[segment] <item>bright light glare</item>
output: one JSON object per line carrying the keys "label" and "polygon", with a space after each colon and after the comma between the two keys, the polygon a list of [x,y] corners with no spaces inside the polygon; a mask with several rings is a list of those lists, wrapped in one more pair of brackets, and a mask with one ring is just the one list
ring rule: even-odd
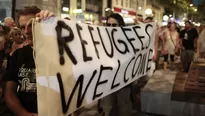
{"label": "bright light glare", "polygon": [[164,21],[168,21],[169,17],[166,15],[164,15],[163,18]]}
{"label": "bright light glare", "polygon": [[82,9],[76,9],[72,11],[74,12],[72,13],[82,13]]}
{"label": "bright light glare", "polygon": [[62,13],[61,16],[61,18],[69,17],[70,19],[70,16],[71,15]]}
{"label": "bright light glare", "polygon": [[150,9],[146,9],[145,12],[145,14],[149,15],[152,14],[152,10]]}
{"label": "bright light glare", "polygon": [[63,11],[68,12],[69,10],[69,8],[67,7],[63,7],[63,9],[62,7]]}
{"label": "bright light glare", "polygon": [[124,14],[128,14],[130,13],[126,10],[121,9],[123,10],[120,11]]}
{"label": "bright light glare", "polygon": [[105,11],[109,11],[110,9],[111,8],[106,8]]}

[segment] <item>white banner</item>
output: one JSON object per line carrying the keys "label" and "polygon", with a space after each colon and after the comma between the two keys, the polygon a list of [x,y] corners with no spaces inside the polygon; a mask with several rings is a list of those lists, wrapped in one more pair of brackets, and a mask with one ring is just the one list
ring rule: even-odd
{"label": "white banner", "polygon": [[89,104],[122,88],[139,78],[147,74],[151,67],[151,63],[153,54],[153,50],[156,25],[155,23],[137,25],[125,27],[105,27],[93,25],[89,25],[61,19],[52,18],[50,20],[36,24],[34,31],[34,45],[36,60],[35,58],[37,73],[38,106],[40,116],[66,116],[84,105]]}

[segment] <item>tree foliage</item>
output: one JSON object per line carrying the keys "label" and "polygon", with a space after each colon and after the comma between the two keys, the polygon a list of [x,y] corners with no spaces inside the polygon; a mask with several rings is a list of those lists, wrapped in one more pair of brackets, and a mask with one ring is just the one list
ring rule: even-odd
{"label": "tree foliage", "polygon": [[[183,16],[184,13],[187,13],[188,16],[191,15],[199,16],[201,19],[205,18],[205,12],[204,14],[205,8],[204,6],[195,6],[191,7],[190,4],[190,0],[158,0],[159,3],[163,6],[164,6],[165,9],[165,13],[169,14],[172,13],[170,14],[175,13],[176,15],[176,17]],[[198,10],[197,12],[193,10],[197,8]]]}

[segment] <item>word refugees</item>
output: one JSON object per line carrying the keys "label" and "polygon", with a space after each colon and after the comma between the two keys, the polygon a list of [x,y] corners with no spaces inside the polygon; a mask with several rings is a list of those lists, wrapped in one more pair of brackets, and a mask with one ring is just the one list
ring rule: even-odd
{"label": "word refugees", "polygon": [[[67,77],[62,77],[62,72],[57,72],[57,77],[59,84],[61,100],[62,108],[63,113],[66,114],[68,112],[71,102],[73,99],[76,92],[78,93],[76,104],[77,102],[76,109],[81,107],[83,100],[86,98],[87,101],[92,102],[120,89],[142,76],[147,74],[151,67],[150,63],[151,63],[153,53],[154,33],[155,26],[151,24],[145,24],[126,27],[101,27],[90,25],[80,24],[76,23],[75,25],[70,26],[70,23],[58,20],[57,25],[55,29],[57,34],[57,40],[59,52],[59,64],[63,67],[66,62],[65,57],[69,57],[73,65],[76,82],[70,95],[65,93],[66,86],[62,80],[62,78],[69,78]],[[63,29],[69,34],[66,36],[62,36]]]}

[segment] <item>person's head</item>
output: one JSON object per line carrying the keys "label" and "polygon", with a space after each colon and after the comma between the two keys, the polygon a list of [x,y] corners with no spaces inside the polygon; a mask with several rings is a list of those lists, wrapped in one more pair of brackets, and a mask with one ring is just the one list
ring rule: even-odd
{"label": "person's head", "polygon": [[4,20],[4,25],[10,28],[13,28],[15,24],[13,23],[15,23],[13,19],[14,18],[8,17],[7,16]]}
{"label": "person's head", "polygon": [[4,26],[0,24],[0,36],[2,36],[6,39],[9,39],[9,36],[10,28],[6,26]]}
{"label": "person's head", "polygon": [[153,22],[153,17],[147,17],[144,21],[144,23],[148,23]]}
{"label": "person's head", "polygon": [[20,11],[19,16],[19,23],[20,29],[21,29],[23,34],[28,42],[29,45],[33,45],[32,39],[33,39],[32,33],[32,29],[31,24],[32,26],[31,22],[32,24],[31,19],[36,17],[34,16],[41,11],[38,7],[34,6],[30,6],[32,7],[26,7]]}
{"label": "person's head", "polygon": [[176,30],[177,25],[176,24],[175,22],[171,22],[167,23],[169,24],[168,28],[172,31]]}
{"label": "person's head", "polygon": [[10,36],[14,42],[18,44],[22,44],[24,41],[24,37],[23,39],[22,33],[20,29],[16,27],[14,27],[10,32]]}
{"label": "person's head", "polygon": [[125,26],[125,23],[121,15],[117,13],[114,13],[110,15],[107,19],[107,23],[106,24],[107,26],[116,27],[117,25],[117,27],[121,26]]}
{"label": "person's head", "polygon": [[188,29],[192,27],[192,23],[191,22],[187,20],[186,22],[185,20],[185,28]]}

